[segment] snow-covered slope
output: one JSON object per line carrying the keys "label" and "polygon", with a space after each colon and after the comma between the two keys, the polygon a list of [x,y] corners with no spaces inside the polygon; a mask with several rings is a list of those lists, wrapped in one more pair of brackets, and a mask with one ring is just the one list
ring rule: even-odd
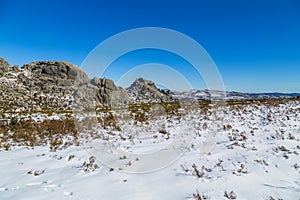
{"label": "snow-covered slope", "polygon": [[[103,153],[95,154],[85,146],[72,146],[63,150],[50,151],[48,146],[42,146],[33,148],[20,146],[8,151],[0,150],[0,199],[105,199],[173,199],[236,199],[300,199],[300,163],[299,159],[300,147],[300,100],[291,100],[276,104],[267,104],[259,103],[248,105],[227,105],[214,115],[212,109],[186,110],[182,109],[185,114],[169,118],[153,116],[150,121],[135,123],[122,118],[118,121],[121,130],[109,130],[109,128],[101,130],[107,137],[113,148],[131,152],[136,152],[138,156],[134,159],[121,157],[115,161],[120,163],[118,168],[102,164]],[[183,156],[159,170],[149,173],[129,173],[139,162],[143,162],[143,153],[159,149],[164,149],[179,133],[180,127],[188,124],[191,132],[186,132],[194,138],[187,147]],[[215,146],[209,154],[201,156],[200,151],[206,138],[215,131],[214,126],[217,120],[221,120],[223,126],[218,128],[220,136]],[[161,162],[162,158],[158,156],[152,163]]]}

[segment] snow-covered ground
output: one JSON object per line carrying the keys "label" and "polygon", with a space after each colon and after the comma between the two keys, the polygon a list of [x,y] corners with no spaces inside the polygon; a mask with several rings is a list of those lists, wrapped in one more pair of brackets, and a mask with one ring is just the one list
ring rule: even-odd
{"label": "snow-covered ground", "polygon": [[[98,152],[93,149],[88,149],[90,144],[79,146],[72,146],[62,150],[50,151],[49,146],[31,147],[16,147],[10,151],[0,150],[0,199],[128,199],[196,199],[197,194],[199,199],[300,199],[300,102],[295,100],[282,104],[275,105],[255,104],[226,106],[214,116],[209,111],[193,110],[189,114],[178,117],[166,118],[158,118],[147,123],[136,124],[132,121],[119,121],[120,131],[103,130],[109,139],[106,141],[113,149],[128,152],[129,156],[121,157],[109,164],[105,162],[108,152]],[[188,135],[192,136],[182,155],[168,163],[162,162],[167,158],[160,155],[174,140],[182,130],[189,130]],[[220,134],[216,144],[209,154],[202,156],[200,152],[203,144],[212,132],[217,130],[212,127],[217,127]],[[137,166],[144,161],[145,153],[153,151],[159,152],[149,161],[145,162],[148,168],[155,171],[149,172],[139,170],[134,173]],[[222,121],[222,126],[214,126],[217,120]],[[157,163],[163,164],[160,169],[155,169]],[[183,126],[190,126],[190,129],[182,129]],[[130,153],[134,153],[135,157],[130,157]],[[119,154],[112,152],[112,157]]]}

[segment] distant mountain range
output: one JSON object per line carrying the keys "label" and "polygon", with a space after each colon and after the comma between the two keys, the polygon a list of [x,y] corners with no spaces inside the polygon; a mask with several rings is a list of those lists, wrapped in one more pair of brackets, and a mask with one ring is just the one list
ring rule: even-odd
{"label": "distant mountain range", "polygon": [[180,101],[203,100],[209,100],[213,99],[218,100],[216,99],[236,100],[250,100],[259,99],[280,98],[290,98],[300,96],[300,93],[247,93],[222,91],[204,90],[190,90],[186,91],[170,91],[170,94],[176,99]]}

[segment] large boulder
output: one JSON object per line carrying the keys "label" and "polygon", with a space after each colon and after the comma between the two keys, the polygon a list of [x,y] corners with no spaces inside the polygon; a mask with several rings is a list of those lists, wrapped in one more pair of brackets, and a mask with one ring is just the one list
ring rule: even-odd
{"label": "large boulder", "polygon": [[76,86],[73,97],[74,97],[74,108],[79,110],[88,109],[86,110],[92,109],[99,106],[109,106],[112,108],[121,107],[125,106],[130,102],[129,97],[125,89],[120,87],[116,87],[113,81],[109,79],[103,78],[94,78],[88,83],[80,84]]}
{"label": "large boulder", "polygon": [[72,90],[76,83],[77,84],[87,83],[90,81],[86,73],[78,67],[70,63],[65,62],[51,61],[37,61],[39,62],[34,62],[27,64],[25,64],[22,68],[23,71],[27,71],[29,75],[26,77],[20,74],[19,78],[25,85],[28,89],[32,90],[41,91],[48,94],[54,94],[58,97],[59,96],[70,96],[68,91]]}
{"label": "large boulder", "polygon": [[10,67],[11,68],[9,63],[3,58],[0,58],[0,77],[2,77],[6,72],[10,71]]}
{"label": "large boulder", "polygon": [[115,90],[116,88],[116,86],[115,86],[113,81],[109,79],[103,78],[98,78],[94,77],[91,81],[91,85],[92,84],[100,88],[102,88],[102,87],[109,90]]}
{"label": "large boulder", "polygon": [[98,103],[101,105],[108,105],[112,107],[121,106],[128,104],[130,100],[126,90],[120,87],[116,87],[113,81],[109,79],[103,78],[93,78],[90,83],[98,88],[97,93],[96,95],[98,99]]}
{"label": "large boulder", "polygon": [[117,87],[116,90],[114,90],[111,94],[110,104],[112,108],[121,106],[128,105],[130,102],[131,104],[131,99],[130,99],[128,94],[126,90],[125,89],[121,87]]}
{"label": "large boulder", "polygon": [[65,78],[70,79],[79,83],[83,82],[87,82],[90,80],[89,79],[86,73],[78,67],[70,63],[65,62],[51,61],[41,61],[37,62],[33,62],[28,64],[25,64],[22,68],[22,69],[30,71],[33,75],[34,76],[46,76],[50,77],[63,79]]}
{"label": "large boulder", "polygon": [[98,87],[93,85],[89,83],[79,84],[76,88],[74,88],[73,96],[74,100],[73,109],[78,110],[80,110],[90,108],[94,108],[99,105],[98,96],[97,98]]}

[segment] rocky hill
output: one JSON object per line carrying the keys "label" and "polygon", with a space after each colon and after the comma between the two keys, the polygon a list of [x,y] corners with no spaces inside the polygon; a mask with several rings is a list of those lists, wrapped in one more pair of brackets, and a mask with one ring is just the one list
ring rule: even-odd
{"label": "rocky hill", "polygon": [[6,111],[28,111],[51,110],[71,110],[73,105],[84,105],[89,107],[105,105],[115,105],[115,106],[129,102],[129,98],[124,88],[116,87],[112,80],[101,78],[95,78],[91,80],[88,78],[87,74],[78,67],[72,64],[66,62],[50,61],[33,62],[25,65],[20,68],[16,66],[12,67],[2,57],[0,60],[0,109]]}
{"label": "rocky hill", "polygon": [[172,95],[169,94],[167,90],[161,90],[157,88],[154,82],[140,78],[138,78],[133,82],[129,88],[127,88],[127,91],[129,95],[133,100],[135,102],[140,103],[159,102],[170,102],[175,100]]}

